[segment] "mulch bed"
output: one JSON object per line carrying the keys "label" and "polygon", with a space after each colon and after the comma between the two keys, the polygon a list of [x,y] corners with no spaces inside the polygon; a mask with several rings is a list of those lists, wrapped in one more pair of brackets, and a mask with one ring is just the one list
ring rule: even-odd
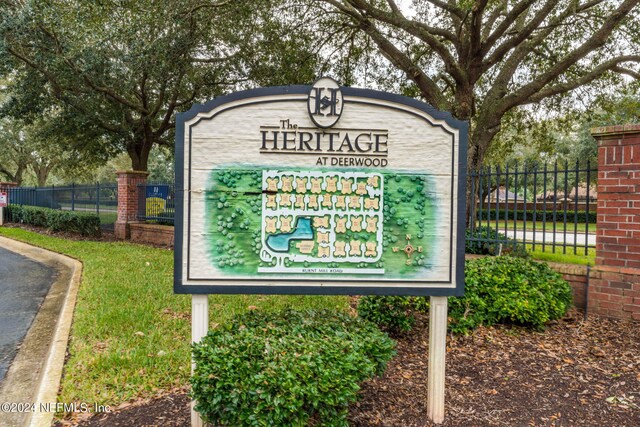
{"label": "mulch bed", "polygon": [[[542,334],[518,327],[501,326],[479,329],[469,336],[449,337],[447,352],[446,398],[446,418],[443,426],[640,426],[640,324],[612,320],[593,316],[584,322],[581,313],[571,312],[567,317],[551,324]],[[351,408],[349,417],[352,426],[431,426],[426,415],[428,335],[427,321],[422,317],[412,332],[398,339],[398,354],[391,362],[384,376],[366,382],[361,389],[361,400]],[[57,425],[100,426],[190,426],[189,400],[185,390],[179,390],[155,399],[129,403],[111,413],[95,415],[82,421],[66,422]]]}

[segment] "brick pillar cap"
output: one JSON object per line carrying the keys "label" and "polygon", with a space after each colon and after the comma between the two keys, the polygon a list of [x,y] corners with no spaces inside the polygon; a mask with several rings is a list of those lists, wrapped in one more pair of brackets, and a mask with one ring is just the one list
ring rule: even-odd
{"label": "brick pillar cap", "polygon": [[16,187],[19,185],[15,182],[0,182],[0,187]]}
{"label": "brick pillar cap", "polygon": [[145,176],[145,177],[149,175],[149,172],[145,171],[115,171],[116,175],[121,176],[132,175],[136,175]]}
{"label": "brick pillar cap", "polygon": [[598,137],[617,135],[636,133],[640,133],[640,124],[628,124],[624,125],[607,126],[599,127],[595,127],[590,129],[591,136]]}

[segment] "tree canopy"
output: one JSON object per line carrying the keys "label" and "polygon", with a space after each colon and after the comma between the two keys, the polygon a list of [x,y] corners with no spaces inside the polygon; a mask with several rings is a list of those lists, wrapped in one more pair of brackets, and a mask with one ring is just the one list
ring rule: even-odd
{"label": "tree canopy", "polygon": [[263,6],[269,2],[215,2],[196,0],[177,2],[166,0],[111,1],[91,2],[81,1],[36,0],[27,2],[3,2],[0,6],[2,21],[0,25],[0,70],[13,75],[12,98],[4,108],[4,115],[28,122],[55,111],[58,132],[73,141],[74,147],[84,152],[108,157],[124,151],[128,153],[133,170],[147,170],[149,154],[154,145],[172,147],[175,113],[189,108],[194,102],[206,100],[230,90],[251,79],[279,83],[293,79],[291,71],[295,67],[299,79],[313,80],[316,61],[311,52],[306,64],[297,64],[289,58],[296,47],[298,57],[305,44],[280,35]]}
{"label": "tree canopy", "polygon": [[638,0],[415,0],[411,9],[398,6],[394,0],[379,1],[349,0],[317,0],[316,4],[325,11],[339,12],[374,42],[380,52],[413,83],[413,92],[438,109],[450,111],[458,118],[471,121],[469,156],[469,167],[475,169],[481,165],[493,139],[500,130],[503,118],[518,107],[551,99],[556,100],[577,89],[607,84],[624,84],[624,74],[636,79],[640,76],[638,46],[640,26]]}
{"label": "tree canopy", "polygon": [[639,80],[640,0],[414,0],[411,7],[391,0],[258,0],[250,2],[215,0],[156,0],[87,2],[79,0],[8,0],[0,3],[0,76],[10,76],[10,99],[0,107],[0,115],[28,125],[46,117],[48,142],[62,146],[87,161],[103,161],[125,151],[134,170],[147,170],[152,146],[172,147],[175,114],[209,98],[240,88],[309,82],[329,70],[346,85],[375,83],[420,98],[471,123],[469,165],[472,170],[480,167],[504,124],[523,126],[521,108],[548,102],[594,101],[595,94],[623,86],[629,79]]}

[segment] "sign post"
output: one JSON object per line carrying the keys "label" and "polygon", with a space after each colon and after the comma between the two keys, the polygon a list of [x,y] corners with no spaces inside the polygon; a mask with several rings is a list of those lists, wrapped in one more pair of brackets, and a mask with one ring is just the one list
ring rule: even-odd
{"label": "sign post", "polygon": [[4,191],[0,191],[0,225],[4,225],[4,208],[8,206],[8,192]]}
{"label": "sign post", "polygon": [[207,332],[208,314],[206,294],[420,295],[431,297],[428,415],[438,423],[444,418],[444,366],[447,318],[447,296],[463,295],[467,124],[416,100],[384,92],[342,87],[330,78],[321,78],[311,86],[293,86],[255,89],[219,98],[177,116],[176,125],[175,293],[193,294],[192,340],[197,343]]}
{"label": "sign post", "polygon": [[429,350],[428,373],[428,417],[436,424],[441,424],[444,420],[445,373],[446,340],[447,324],[447,297],[439,297],[430,297]]}
{"label": "sign post", "polygon": [[[192,343],[197,343],[207,334],[208,330],[209,316],[208,295],[194,294],[192,297]],[[191,401],[191,423],[192,427],[204,427],[203,421],[199,415],[194,409],[195,401]],[[195,367],[192,362],[192,372]]]}

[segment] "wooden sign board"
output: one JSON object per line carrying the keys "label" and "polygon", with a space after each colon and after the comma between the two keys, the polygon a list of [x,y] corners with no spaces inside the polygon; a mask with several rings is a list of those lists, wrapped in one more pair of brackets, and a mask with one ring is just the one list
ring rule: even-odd
{"label": "wooden sign board", "polygon": [[467,124],[414,99],[377,91],[340,87],[330,78],[321,78],[312,86],[290,86],[251,90],[222,97],[178,115],[176,129],[175,292],[197,294],[220,293],[443,295],[461,295],[463,290],[465,177]]}

